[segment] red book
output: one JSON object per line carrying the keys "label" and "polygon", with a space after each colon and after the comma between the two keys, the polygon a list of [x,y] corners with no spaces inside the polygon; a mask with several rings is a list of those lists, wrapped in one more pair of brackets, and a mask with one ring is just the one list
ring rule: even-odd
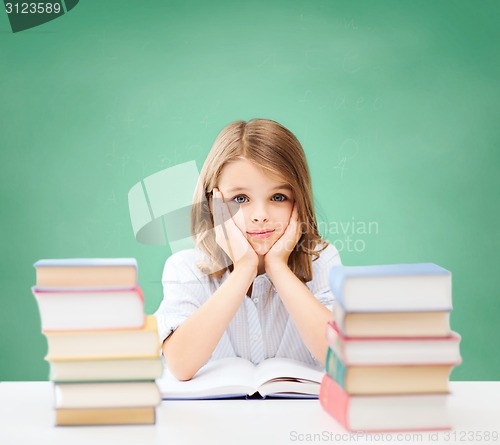
{"label": "red book", "polygon": [[459,346],[461,338],[459,334],[452,332],[449,336],[428,337],[348,337],[341,334],[334,321],[329,321],[326,328],[326,337],[329,346],[342,361],[345,365],[389,365],[432,364],[461,364],[461,358]]}
{"label": "red book", "polygon": [[319,398],[322,408],[346,429],[350,431],[400,431],[433,430],[450,430],[446,406],[449,394],[385,395],[348,395],[329,375],[325,374],[321,382]]}

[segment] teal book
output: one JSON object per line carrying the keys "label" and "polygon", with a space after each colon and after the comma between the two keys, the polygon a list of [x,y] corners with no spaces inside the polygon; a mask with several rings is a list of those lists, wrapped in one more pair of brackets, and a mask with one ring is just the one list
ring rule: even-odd
{"label": "teal book", "polygon": [[346,393],[354,395],[381,395],[439,393],[449,393],[449,376],[456,363],[428,364],[412,364],[400,365],[396,364],[376,365],[346,365],[335,353],[332,349],[328,348],[325,368],[326,372]]}
{"label": "teal book", "polygon": [[329,274],[329,286],[337,301],[345,312],[383,312],[418,311],[422,312],[433,311],[450,311],[452,307],[452,276],[451,272],[433,263],[419,263],[413,264],[376,265],[372,266],[341,266],[333,267]]}
{"label": "teal book", "polygon": [[338,358],[330,347],[328,347],[327,355],[326,359],[325,368],[326,373],[340,386],[345,390],[346,388],[345,382],[346,380],[346,367],[339,358]]}

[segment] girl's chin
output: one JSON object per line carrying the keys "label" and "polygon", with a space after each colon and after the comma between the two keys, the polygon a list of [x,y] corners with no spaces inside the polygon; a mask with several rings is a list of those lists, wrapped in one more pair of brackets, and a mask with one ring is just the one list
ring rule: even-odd
{"label": "girl's chin", "polygon": [[265,242],[267,243],[251,243],[252,248],[254,249],[257,254],[262,256],[266,255],[271,248],[274,243],[269,243]]}

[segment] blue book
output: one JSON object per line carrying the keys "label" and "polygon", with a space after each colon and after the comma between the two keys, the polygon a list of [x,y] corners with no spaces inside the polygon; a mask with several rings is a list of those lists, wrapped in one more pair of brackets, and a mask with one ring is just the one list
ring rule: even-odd
{"label": "blue book", "polygon": [[451,272],[433,263],[418,263],[413,264],[378,265],[372,266],[338,266],[331,269],[329,276],[329,284],[338,304],[346,312],[405,312],[448,311],[452,310],[452,291]]}

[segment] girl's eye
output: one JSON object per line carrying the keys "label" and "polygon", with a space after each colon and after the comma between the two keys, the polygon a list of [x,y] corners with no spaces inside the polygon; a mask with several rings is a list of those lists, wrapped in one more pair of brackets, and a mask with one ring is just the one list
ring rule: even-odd
{"label": "girl's eye", "polygon": [[240,204],[244,203],[247,198],[245,196],[241,195],[234,197],[233,199],[236,203]]}
{"label": "girl's eye", "polygon": [[272,197],[275,198],[276,198],[275,201],[282,202],[288,199],[287,198],[285,195],[281,194],[276,194]]}

